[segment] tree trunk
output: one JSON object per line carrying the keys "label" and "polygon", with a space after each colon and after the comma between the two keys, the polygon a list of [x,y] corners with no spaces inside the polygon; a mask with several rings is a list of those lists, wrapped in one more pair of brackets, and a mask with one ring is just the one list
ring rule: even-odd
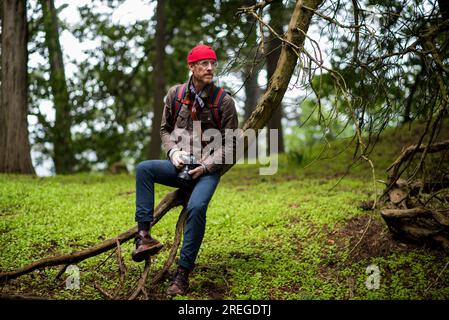
{"label": "tree trunk", "polygon": [[27,35],[26,0],[2,0],[2,8],[2,45],[1,49],[2,57],[1,74],[2,72],[0,114],[0,172],[34,174],[34,169],[32,165],[30,153],[30,147],[28,138],[27,107],[27,61],[28,57],[27,48]]}
{"label": "tree trunk", "polygon": [[[258,99],[260,95],[260,92],[257,79],[259,74],[259,70],[255,70],[256,66],[253,71],[253,74],[249,75],[249,77],[245,83],[245,93],[246,97],[244,109],[244,121],[248,120],[249,117],[253,111]],[[245,71],[245,78],[251,71],[248,67]]]}
{"label": "tree trunk", "polygon": [[[245,71],[246,75],[244,75],[245,79],[249,77],[246,81],[244,86],[246,98],[244,108],[244,122],[246,122],[250,116],[254,109],[261,94],[261,91],[258,85],[257,79],[259,72],[256,65],[252,71],[254,73],[250,75],[251,71],[250,69],[251,65],[249,67],[245,67]],[[256,144],[254,148],[255,153],[257,156],[259,146]],[[246,154],[244,155],[247,159],[250,156]]]}
{"label": "tree trunk", "polygon": [[[258,86],[258,77],[260,69],[257,64],[260,54],[255,59],[256,64],[249,60],[244,66],[244,69],[242,75],[244,81],[245,95],[246,96],[244,108],[244,122],[246,122],[249,117],[254,109],[257,103],[257,101],[260,95],[260,90]],[[257,44],[257,35],[255,30],[250,30],[250,28],[246,28],[245,31],[247,33],[251,32],[247,39],[247,46],[246,48],[248,57],[250,54],[251,48]],[[249,7],[256,4],[256,0],[244,0],[244,5]],[[248,24],[253,25],[257,20],[251,15],[248,19]],[[257,24],[252,27],[257,29]]]}
{"label": "tree trunk", "polygon": [[166,39],[166,0],[158,0],[157,4],[156,13],[157,21],[155,38],[156,42],[155,59],[153,66],[153,83],[154,89],[153,112],[152,126],[149,146],[148,151],[148,159],[160,159],[161,147],[160,128],[162,113],[164,106],[165,83],[164,70]]}
{"label": "tree trunk", "polygon": [[59,32],[58,19],[53,0],[40,0],[43,12],[46,43],[48,49],[50,66],[50,84],[54,100],[55,111],[55,123],[52,132],[52,139],[54,147],[54,152],[53,157],[56,173],[69,173],[73,171],[75,160],[72,148],[71,127],[72,122],[70,113],[71,109],[64,68],[63,57],[59,39]]}
{"label": "tree trunk", "polygon": [[[289,44],[282,47],[278,63],[273,75],[270,79],[267,90],[260,99],[255,109],[248,120],[243,126],[242,130],[252,129],[256,130],[261,129],[266,125],[273,114],[279,107],[286,91],[298,59],[297,50],[293,49]],[[298,0],[293,11],[285,38],[291,43],[300,48],[304,46],[305,34],[307,33],[313,13],[313,12],[302,7],[302,3],[307,7],[316,10],[323,0],[306,0],[302,1]]]}
{"label": "tree trunk", "polygon": [[[272,78],[275,72],[279,59],[282,45],[282,41],[271,33],[268,41],[266,62],[267,76],[268,80]],[[269,10],[270,16],[270,24],[277,33],[281,35],[283,34],[283,20],[284,6],[281,2],[271,3]],[[278,153],[284,153],[284,148],[283,133],[281,121],[282,117],[282,103],[279,108],[276,109],[267,125],[267,129],[277,129],[278,131]],[[269,130],[267,130],[267,157],[273,152],[270,149],[270,135]]]}
{"label": "tree trunk", "polygon": [[[252,58],[251,52],[257,44],[257,32],[253,29],[257,29],[257,22],[256,18],[252,16],[248,16],[248,24],[251,26],[246,28],[242,31],[247,34],[247,44],[245,50],[249,60],[244,64],[242,72],[242,78],[244,82],[245,99],[244,110],[244,119],[242,124],[247,121],[254,109],[261,94],[261,90],[258,84],[258,78],[261,67],[260,62],[263,58],[261,53],[257,49]],[[244,6],[249,7],[256,4],[256,0],[244,0]],[[258,155],[258,146],[256,145],[254,150]],[[245,155],[247,158],[249,155]]]}

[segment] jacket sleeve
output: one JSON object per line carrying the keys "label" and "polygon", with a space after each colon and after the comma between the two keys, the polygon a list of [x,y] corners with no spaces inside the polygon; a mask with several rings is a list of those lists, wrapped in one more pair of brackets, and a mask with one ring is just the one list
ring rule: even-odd
{"label": "jacket sleeve", "polygon": [[174,129],[173,123],[172,106],[172,102],[175,97],[176,91],[177,86],[173,86],[168,92],[165,100],[163,112],[161,122],[160,131],[160,135],[164,151],[166,152],[167,156],[170,150],[176,147],[175,141],[171,140],[171,133]]}
{"label": "jacket sleeve", "polygon": [[213,154],[205,156],[202,160],[202,164],[204,164],[208,172],[212,173],[223,168],[225,164],[226,155],[230,156],[230,152],[234,155],[233,160],[234,164],[236,162],[235,155],[236,143],[236,139],[232,139],[232,143],[225,143],[225,129],[232,129],[234,130],[238,128],[238,116],[233,98],[227,94],[223,100],[222,108],[221,131],[221,138],[222,136],[221,146],[215,150]]}

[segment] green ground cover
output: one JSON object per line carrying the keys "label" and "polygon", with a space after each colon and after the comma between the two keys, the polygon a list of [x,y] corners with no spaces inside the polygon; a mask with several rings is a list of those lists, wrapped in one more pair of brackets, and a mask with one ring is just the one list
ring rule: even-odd
{"label": "green ground cover", "polygon": [[[280,156],[278,173],[273,176],[259,176],[257,165],[237,165],[223,177],[209,206],[206,233],[191,280],[189,293],[176,299],[447,299],[449,295],[449,259],[444,253],[422,245],[403,243],[393,240],[378,211],[361,209],[360,203],[374,199],[375,192],[371,169],[367,164],[356,166],[342,179],[352,154],[349,148],[337,156],[315,162],[306,168],[304,163],[294,163],[286,156]],[[79,250],[113,237],[134,226],[135,187],[133,175],[78,174],[43,178],[13,175],[0,175],[0,271],[8,271],[18,268],[41,258]],[[78,264],[80,272],[80,290],[67,290],[64,279],[56,280],[57,268],[38,270],[1,285],[1,293],[40,296],[55,299],[103,299],[102,295],[92,286],[95,281],[111,293],[117,288],[119,281],[117,262],[114,255],[108,259],[109,252],[88,259]],[[381,139],[371,156],[376,166],[376,179],[385,179],[385,169],[401,149],[390,142],[415,136],[412,129],[400,131],[392,131]],[[161,268],[168,255],[168,249],[173,240],[178,209],[173,209],[153,229],[153,236],[166,245],[154,261],[152,274]],[[132,262],[130,255],[135,245],[130,241],[122,245],[127,271],[125,284],[120,296],[125,298],[135,285],[144,266]],[[369,265],[377,266],[380,273],[379,289],[368,289],[366,282],[370,275],[366,272]],[[169,283],[169,278],[151,289],[151,299],[167,299],[164,293]],[[157,185],[156,202],[173,188]],[[341,150],[347,141],[339,141],[331,153]],[[384,185],[376,183],[378,193]],[[314,155],[308,155],[308,162]]]}

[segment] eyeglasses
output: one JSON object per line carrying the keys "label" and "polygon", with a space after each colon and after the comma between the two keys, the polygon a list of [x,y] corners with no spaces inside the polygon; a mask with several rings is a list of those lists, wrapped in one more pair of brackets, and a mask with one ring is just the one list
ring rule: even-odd
{"label": "eyeglasses", "polygon": [[203,60],[196,63],[197,64],[204,68],[207,68],[209,65],[210,64],[212,68],[216,68],[218,66],[218,62],[214,60]]}

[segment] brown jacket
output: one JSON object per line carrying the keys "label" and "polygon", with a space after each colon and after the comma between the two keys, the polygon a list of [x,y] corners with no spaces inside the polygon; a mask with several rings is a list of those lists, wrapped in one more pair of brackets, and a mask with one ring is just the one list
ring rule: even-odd
{"label": "brown jacket", "polygon": [[[186,105],[182,105],[174,125],[173,126],[172,103],[175,97],[177,87],[182,85],[178,84],[170,88],[166,97],[161,123],[160,134],[164,149],[167,155],[172,148],[187,149],[172,139],[172,133],[180,133],[176,135],[186,135],[191,139],[196,139],[199,144],[199,136],[193,135],[193,122],[190,108]],[[231,150],[235,150],[235,143],[231,146],[225,146],[225,129],[238,129],[238,119],[234,101],[230,95],[226,94],[224,97],[220,108],[221,112],[221,127],[222,147],[211,154],[204,149],[214,141],[205,142],[201,147],[203,155],[200,161],[206,168],[208,172],[212,173],[223,169],[225,162],[225,154]],[[206,105],[203,109],[197,107],[199,111],[197,114],[198,118],[201,122],[201,127],[203,131],[213,128],[219,129],[211,113],[210,105],[208,103],[208,95],[211,91],[206,89],[201,96]],[[194,101],[193,94],[189,98],[190,101]]]}

